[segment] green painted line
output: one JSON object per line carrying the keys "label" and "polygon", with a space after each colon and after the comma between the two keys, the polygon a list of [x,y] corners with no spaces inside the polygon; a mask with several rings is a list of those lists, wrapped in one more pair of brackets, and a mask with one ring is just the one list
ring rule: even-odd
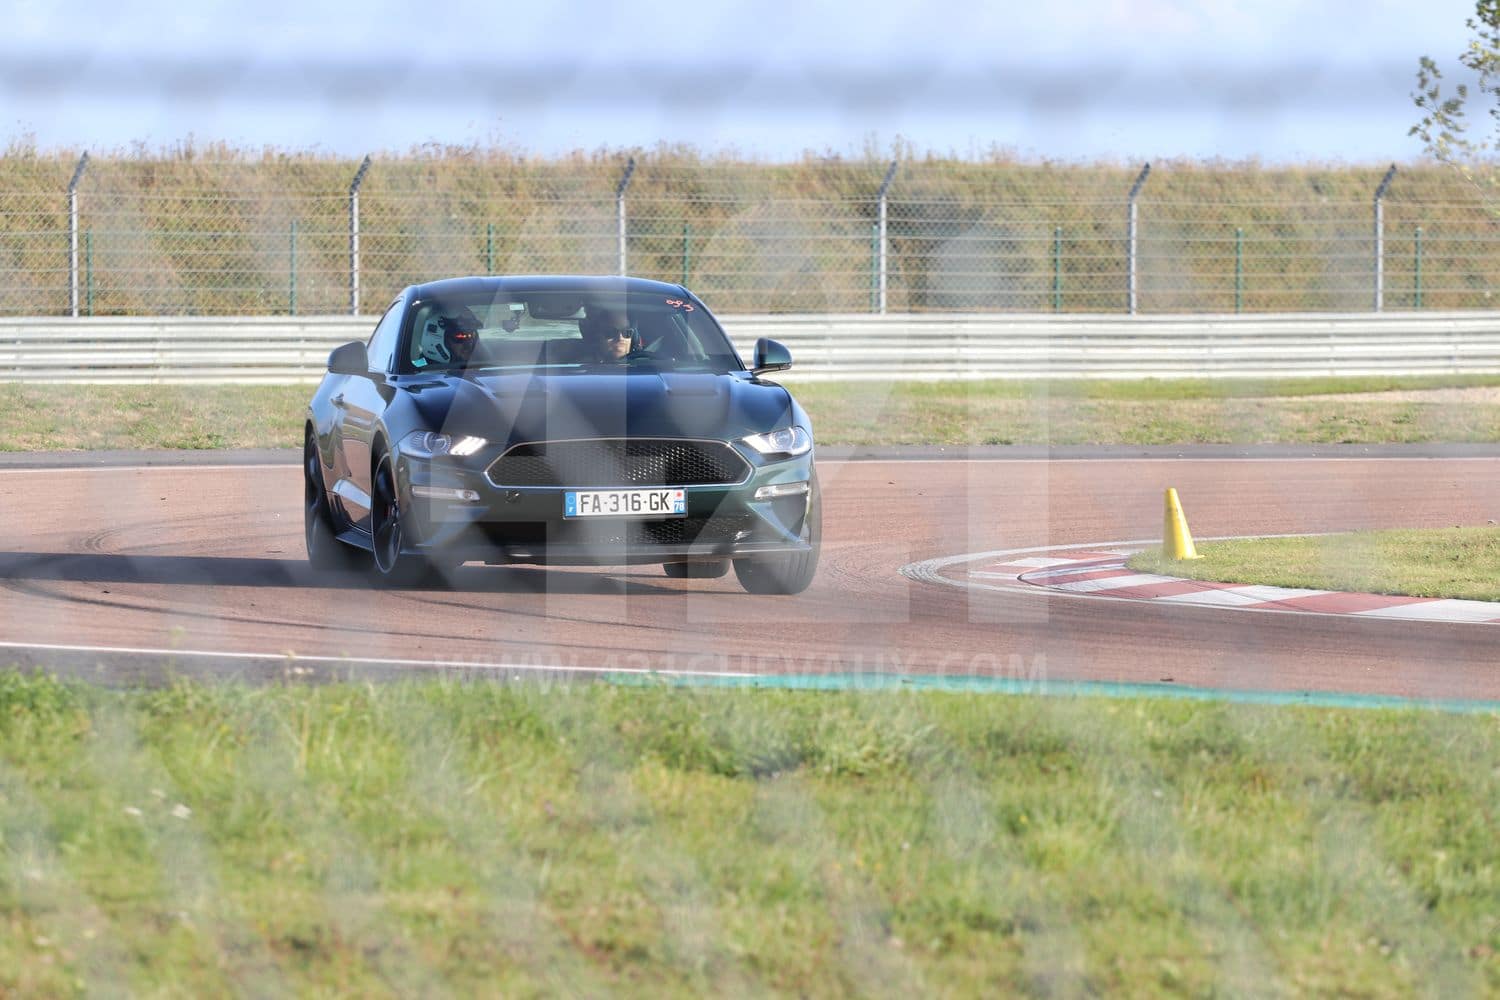
{"label": "green painted line", "polygon": [[1311,691],[1267,691],[1218,689],[1155,683],[1032,680],[1006,677],[957,677],[887,674],[834,674],[743,676],[610,674],[604,680],[624,686],[670,686],[825,691],[883,691],[902,690],[1066,697],[1142,698],[1266,705],[1348,709],[1425,710],[1464,714],[1500,714],[1500,700],[1426,699],[1386,695]]}

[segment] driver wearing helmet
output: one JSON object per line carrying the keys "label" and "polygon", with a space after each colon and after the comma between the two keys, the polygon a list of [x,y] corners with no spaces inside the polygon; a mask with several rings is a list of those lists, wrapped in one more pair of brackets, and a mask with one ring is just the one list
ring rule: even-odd
{"label": "driver wearing helmet", "polygon": [[448,314],[433,313],[424,321],[420,334],[419,349],[420,355],[419,366],[425,366],[429,364],[462,368],[466,365],[472,355],[478,339],[479,320],[467,307],[461,307]]}

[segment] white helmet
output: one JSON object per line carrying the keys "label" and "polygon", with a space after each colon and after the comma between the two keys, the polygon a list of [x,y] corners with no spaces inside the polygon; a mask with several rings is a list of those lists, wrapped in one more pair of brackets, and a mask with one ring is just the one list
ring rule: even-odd
{"label": "white helmet", "polygon": [[448,315],[437,310],[423,322],[418,345],[421,356],[425,361],[443,365],[457,364],[462,366],[467,363],[475,347],[481,324],[472,311],[466,307],[460,306]]}
{"label": "white helmet", "polygon": [[429,362],[446,365],[452,362],[452,355],[445,341],[445,331],[441,315],[434,313],[425,320],[421,332],[419,349],[422,357],[426,358]]}

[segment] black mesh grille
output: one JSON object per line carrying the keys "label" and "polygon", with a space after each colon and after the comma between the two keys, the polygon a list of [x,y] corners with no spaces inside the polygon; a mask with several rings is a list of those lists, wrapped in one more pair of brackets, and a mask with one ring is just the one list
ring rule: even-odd
{"label": "black mesh grille", "polygon": [[732,541],[736,533],[748,526],[748,515],[707,518],[684,518],[655,521],[634,521],[616,522],[611,525],[587,525],[582,540],[596,543],[638,545],[667,545]]}
{"label": "black mesh grille", "polygon": [[492,482],[499,487],[647,487],[738,483],[746,477],[749,468],[744,459],[725,443],[658,439],[602,439],[528,444],[515,447],[495,461],[487,472]]}

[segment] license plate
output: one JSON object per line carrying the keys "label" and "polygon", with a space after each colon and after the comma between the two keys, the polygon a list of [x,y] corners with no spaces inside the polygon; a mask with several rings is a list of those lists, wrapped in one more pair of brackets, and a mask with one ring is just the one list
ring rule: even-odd
{"label": "license plate", "polygon": [[686,497],[684,489],[633,489],[629,490],[569,491],[565,493],[565,517],[686,517]]}

